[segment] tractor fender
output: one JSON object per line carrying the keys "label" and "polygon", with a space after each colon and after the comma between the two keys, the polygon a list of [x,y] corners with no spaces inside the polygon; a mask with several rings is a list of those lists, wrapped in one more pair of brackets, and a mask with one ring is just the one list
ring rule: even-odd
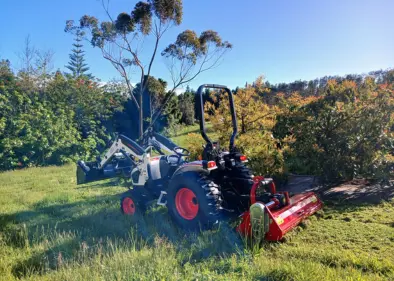
{"label": "tractor fender", "polygon": [[194,162],[189,162],[184,164],[177,169],[174,173],[171,178],[172,179],[178,175],[182,173],[189,172],[194,172],[202,174],[207,175],[210,173],[209,171],[203,168],[203,161],[192,161]]}

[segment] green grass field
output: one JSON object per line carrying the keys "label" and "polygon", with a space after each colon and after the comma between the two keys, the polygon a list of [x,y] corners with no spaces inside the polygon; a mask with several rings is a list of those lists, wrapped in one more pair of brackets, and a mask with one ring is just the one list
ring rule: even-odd
{"label": "green grass field", "polygon": [[[174,141],[173,142],[180,146],[187,147],[188,135],[190,133],[194,133],[199,135],[200,133],[199,125],[194,125],[192,126],[188,126],[182,127],[179,131],[173,132],[173,136],[170,138]],[[206,124],[206,128],[207,134],[212,140],[216,140],[217,135],[214,131],[211,124],[208,121]],[[204,140],[201,136],[201,144],[204,144]]]}
{"label": "green grass field", "polygon": [[119,196],[126,188],[116,185],[116,181],[106,181],[80,186],[76,185],[74,164],[61,167],[33,168],[0,174],[0,280],[199,280],[394,280],[394,201],[364,206],[336,204],[327,201],[324,211],[314,216],[288,234],[285,242],[263,244],[261,248],[248,245],[230,228],[223,224],[220,229],[196,235],[187,235],[173,225],[164,207],[154,208],[142,217],[132,218],[120,214]]}

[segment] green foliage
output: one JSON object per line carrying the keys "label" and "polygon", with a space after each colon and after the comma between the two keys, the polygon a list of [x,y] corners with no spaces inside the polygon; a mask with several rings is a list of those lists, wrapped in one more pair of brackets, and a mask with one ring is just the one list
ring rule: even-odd
{"label": "green foliage", "polygon": [[[237,120],[239,128],[239,135],[235,142],[236,147],[246,154],[249,159],[249,165],[255,174],[262,175],[278,175],[283,173],[284,161],[282,151],[277,148],[277,140],[272,137],[272,129],[275,124],[275,119],[277,112],[277,108],[264,103],[260,93],[266,91],[262,82],[262,77],[258,77],[253,85],[248,85],[244,88],[239,88],[237,92],[233,97]],[[228,98],[226,93],[215,93],[212,97],[212,103],[209,99],[205,104],[205,118],[211,122],[214,130],[218,135],[222,147],[228,146],[230,137],[233,131],[230,109]]]}
{"label": "green foliage", "polygon": [[70,70],[72,75],[77,78],[81,76],[85,76],[91,78],[91,74],[87,74],[87,71],[90,69],[85,62],[84,52],[82,48],[84,46],[80,43],[83,39],[84,33],[80,28],[77,28],[75,35],[75,43],[73,43],[73,47],[72,52],[69,56],[70,60],[66,68]]}
{"label": "green foliage", "polygon": [[186,125],[192,125],[194,124],[195,116],[195,93],[190,91],[190,89],[187,89],[186,92],[178,96],[179,102],[179,108],[182,115],[181,118],[181,122]]}
{"label": "green foliage", "polygon": [[181,33],[178,36],[175,43],[171,44],[167,47],[166,47],[162,53],[162,56],[169,58],[175,58],[180,61],[185,61],[191,65],[195,65],[198,59],[200,59],[207,55],[208,50],[210,44],[213,44],[217,49],[218,52],[222,49],[231,49],[232,45],[228,41],[223,42],[218,33],[214,31],[210,30],[202,32],[199,38],[194,31],[190,30],[186,30]]}
{"label": "green foliage", "polygon": [[4,170],[29,166],[61,164],[81,158],[90,158],[97,154],[97,149],[104,147],[108,138],[108,133],[103,125],[112,115],[114,111],[120,109],[121,98],[115,98],[117,96],[104,92],[94,81],[65,77],[59,73],[52,76],[45,89],[39,90],[35,87],[28,91],[20,87],[19,78],[14,76],[10,69],[3,65],[0,72],[0,170]]}
{"label": "green foliage", "polygon": [[130,14],[124,12],[119,14],[114,22],[99,22],[99,20],[93,16],[85,15],[79,20],[79,26],[75,26],[72,20],[67,21],[65,31],[68,32],[73,32],[76,28],[89,29],[91,33],[90,43],[95,47],[103,48],[107,44],[113,42],[117,36],[121,38],[128,34],[133,33],[136,35],[139,33],[144,36],[149,35],[152,31],[152,22],[157,19],[159,25],[164,25],[172,23],[178,25],[182,22],[183,8],[182,1],[178,0],[155,0],[153,1],[143,2],[141,1],[137,3]]}
{"label": "green foliage", "polygon": [[278,122],[274,130],[276,136],[282,140],[284,145],[288,145],[286,159],[289,170],[295,172],[316,174],[330,180],[349,179],[356,177],[381,177],[381,170],[388,170],[385,166],[392,162],[391,158],[393,137],[391,132],[393,107],[393,90],[386,86],[376,84],[373,79],[367,78],[362,84],[357,85],[353,82],[346,80],[340,83],[330,80],[324,89],[323,96],[303,105],[298,98],[294,100],[283,100],[282,105],[284,109],[283,114],[278,117]]}
{"label": "green foliage", "polygon": [[180,125],[179,122],[182,115],[179,105],[179,101],[177,97],[173,96],[169,101],[162,114],[160,120],[162,121],[156,122],[162,125],[164,127],[160,128],[165,131],[168,134],[172,134],[180,129]]}
{"label": "green foliage", "polygon": [[394,279],[394,229],[391,224],[394,213],[394,201],[373,205],[365,204],[355,205],[350,202],[335,204],[325,201],[324,213],[310,217],[303,225],[286,234],[286,241],[279,243],[263,243],[261,248],[251,248],[227,224],[222,224],[218,230],[206,231],[200,234],[186,234],[174,225],[165,208],[151,208],[146,215],[134,218],[123,216],[119,210],[119,196],[125,189],[110,182],[88,184],[81,188],[75,188],[75,164],[61,167],[32,168],[0,174],[0,276],[3,281],[26,280],[44,281],[49,280],[71,280],[76,281],[95,280],[221,280],[225,281],[252,280],[296,280],[304,281],[369,280],[374,281]]}

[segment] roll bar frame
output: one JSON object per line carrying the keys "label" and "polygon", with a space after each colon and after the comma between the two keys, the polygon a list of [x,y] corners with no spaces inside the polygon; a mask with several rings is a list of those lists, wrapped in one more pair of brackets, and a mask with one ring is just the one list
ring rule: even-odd
{"label": "roll bar frame", "polygon": [[198,95],[197,100],[199,104],[198,108],[200,111],[200,132],[205,141],[212,146],[213,145],[211,139],[207,136],[206,132],[206,128],[204,114],[203,90],[207,88],[214,89],[221,89],[227,92],[228,96],[232,121],[233,132],[230,138],[229,148],[231,152],[234,147],[235,139],[238,133],[238,128],[233,97],[231,90],[226,86],[214,84],[202,84],[198,89],[196,95]]}

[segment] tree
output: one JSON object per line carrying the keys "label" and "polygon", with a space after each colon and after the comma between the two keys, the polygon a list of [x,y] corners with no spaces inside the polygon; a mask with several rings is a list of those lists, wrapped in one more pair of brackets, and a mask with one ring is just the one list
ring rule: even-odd
{"label": "tree", "polygon": [[[108,4],[102,0],[103,7],[107,14],[109,20],[100,22],[96,17],[85,15],[79,20],[79,27],[89,31],[87,39],[91,42],[92,46],[100,49],[104,58],[108,60],[119,73],[128,86],[131,98],[139,112],[139,137],[143,135],[143,94],[147,85],[145,80],[149,79],[155,59],[157,55],[160,43],[164,35],[171,27],[180,25],[183,17],[183,5],[182,0],[150,0],[146,2],[137,2],[131,13],[119,13],[115,20],[109,12]],[[174,83],[162,101],[162,105],[153,116],[150,126],[157,120],[167,104],[174,95],[177,87],[192,80],[199,74],[215,66],[223,55],[225,51],[231,48],[231,44],[222,41],[218,34],[213,31],[205,31],[198,37],[194,31],[186,30],[178,35],[176,42],[168,46],[161,54],[170,60],[169,66]],[[139,72],[139,81],[140,85],[138,99],[133,93],[131,73]],[[153,49],[148,52],[143,48],[145,40],[152,37],[154,42]],[[65,31],[69,32],[75,30],[74,21],[67,21]]]}
{"label": "tree", "polygon": [[[152,118],[152,114],[160,104],[166,92],[166,87],[167,83],[161,79],[157,79],[152,76],[148,78],[146,76],[145,80],[147,84],[143,93],[143,120],[145,128]],[[138,109],[132,99],[128,99],[125,104],[125,110],[116,118],[119,125],[119,130],[124,134],[132,138],[138,137],[139,132],[139,128],[136,124],[136,120],[139,120],[139,113]],[[135,86],[132,92],[133,96],[139,100],[139,96],[141,88],[141,84],[139,83],[135,85]]]}
{"label": "tree", "polygon": [[31,42],[30,35],[29,35],[25,38],[24,45],[21,51],[18,55],[20,62],[20,67],[18,75],[20,79],[22,86],[23,90],[32,90],[34,87],[34,60],[36,56],[37,52],[37,51],[34,46],[32,46]]}
{"label": "tree", "polygon": [[51,73],[53,69],[53,57],[54,53],[51,49],[46,51],[37,51],[34,71],[37,85],[40,89],[45,89],[49,82],[51,78]]}
{"label": "tree", "polygon": [[[253,84],[247,84],[245,88],[239,88],[234,98],[234,103],[236,114],[240,127],[240,134],[245,134],[249,132],[264,130],[269,131],[274,125],[276,113],[275,107],[269,106],[263,102],[259,93],[266,91],[268,90],[264,88],[262,77],[258,77]],[[206,102],[204,111],[214,116],[211,120],[215,129],[226,134],[232,130],[230,109],[228,103],[228,97],[226,93],[221,93],[214,95],[213,102]]]}
{"label": "tree", "polygon": [[20,66],[18,74],[18,78],[22,88],[25,91],[43,90],[49,82],[50,74],[53,69],[53,58],[54,52],[51,50],[38,50],[31,42],[30,35],[25,38],[24,46],[19,54]]}
{"label": "tree", "polygon": [[11,70],[11,64],[9,60],[5,60],[4,59],[0,60],[0,85],[10,82],[14,80],[14,75]]}
{"label": "tree", "polygon": [[185,92],[178,97],[179,99],[179,108],[181,112],[182,116],[181,118],[181,122],[187,125],[191,125],[194,124],[195,116],[195,93],[188,87],[187,87]]}
{"label": "tree", "polygon": [[72,52],[69,56],[70,60],[66,68],[70,70],[72,75],[77,78],[81,76],[91,77],[91,74],[87,74],[87,72],[90,68],[88,66],[85,62],[85,58],[84,55],[85,51],[82,49],[83,47],[82,43],[83,37],[85,33],[81,29],[80,27],[76,27],[75,30],[75,35]]}
{"label": "tree", "polygon": [[[247,155],[250,161],[249,165],[257,174],[268,175],[278,174],[283,172],[283,160],[282,151],[277,148],[277,140],[272,137],[272,128],[275,126],[278,110],[276,106],[270,106],[264,103],[260,94],[267,90],[263,82],[263,77],[258,77],[253,84],[247,83],[244,88],[238,88],[237,92],[233,97],[237,120],[240,128],[239,132],[239,136],[236,142],[237,147]],[[212,98],[212,102],[208,100],[205,104],[205,111],[206,117],[211,123],[215,134],[219,139],[221,146],[227,146],[233,129],[229,105],[229,101],[226,93],[217,93],[213,92]]]}

